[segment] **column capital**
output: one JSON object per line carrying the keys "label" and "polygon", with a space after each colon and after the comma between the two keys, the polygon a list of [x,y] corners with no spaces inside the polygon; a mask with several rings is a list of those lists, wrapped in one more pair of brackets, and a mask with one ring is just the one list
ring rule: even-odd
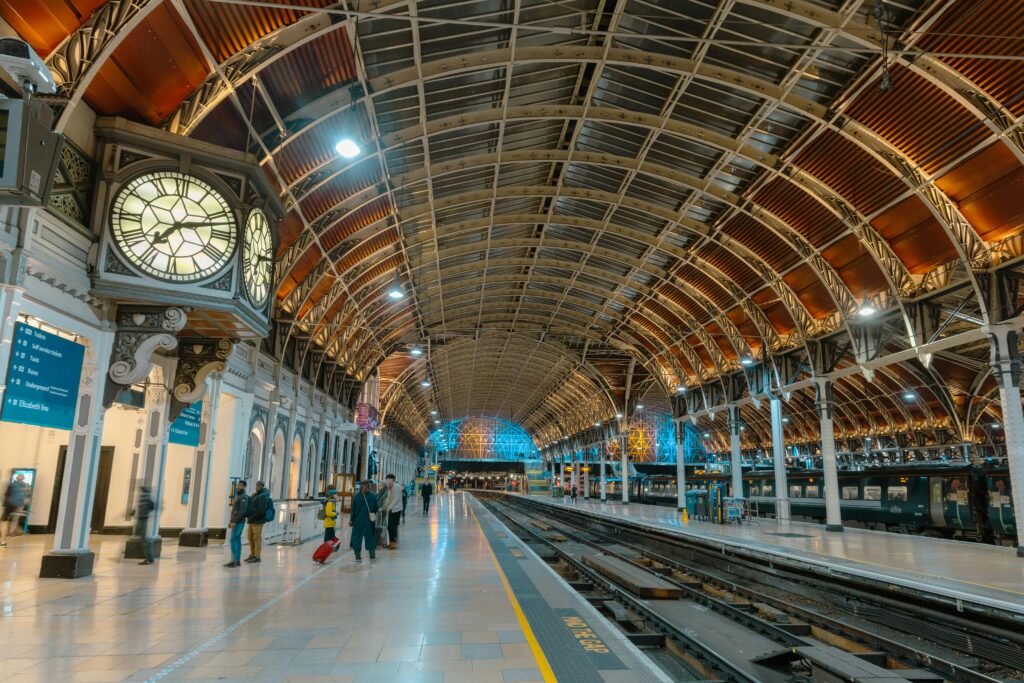
{"label": "column capital", "polygon": [[1018,332],[1012,325],[993,325],[989,327],[990,355],[991,368],[1001,386],[1020,388],[1021,372],[1021,360],[1018,345]]}

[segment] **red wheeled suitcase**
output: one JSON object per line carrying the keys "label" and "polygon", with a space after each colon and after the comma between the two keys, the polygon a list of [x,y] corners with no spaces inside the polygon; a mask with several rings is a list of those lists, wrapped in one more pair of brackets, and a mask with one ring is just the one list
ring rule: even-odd
{"label": "red wheeled suitcase", "polygon": [[326,560],[337,548],[339,542],[336,538],[331,541],[325,542],[318,546],[312,557],[313,561],[319,564],[324,564]]}

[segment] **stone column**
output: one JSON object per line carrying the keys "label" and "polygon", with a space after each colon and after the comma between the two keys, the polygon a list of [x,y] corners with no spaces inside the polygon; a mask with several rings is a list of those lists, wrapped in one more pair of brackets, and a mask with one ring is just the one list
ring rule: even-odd
{"label": "stone column", "polygon": [[1008,326],[992,326],[990,334],[991,356],[993,373],[998,382],[1003,421],[1004,434],[1014,507],[1015,522],[1018,533],[1017,557],[1024,557],[1024,544],[1021,540],[1021,531],[1024,527],[1024,410],[1022,406],[1020,386],[1021,374],[1021,361],[1018,349],[1018,333]]}
{"label": "stone column", "polygon": [[216,431],[216,422],[220,399],[222,376],[219,372],[209,379],[209,388],[204,397],[200,424],[199,443],[195,450],[192,472],[192,492],[190,497],[186,527],[179,536],[179,545],[185,547],[205,547],[208,543],[208,530],[206,524],[206,515],[210,474]]}
{"label": "stone column", "polygon": [[607,502],[606,472],[606,468],[608,464],[607,459],[607,443],[603,441],[600,446],[599,455],[600,462],[599,483],[599,487],[600,499],[602,503]]}
{"label": "stone column", "polygon": [[775,481],[776,519],[783,523],[791,519],[785,456],[781,401],[780,397],[772,396],[770,400],[774,472],[775,474]]}
{"label": "stone column", "polygon": [[[153,557],[160,557],[163,542],[160,536],[160,517],[164,502],[165,474],[169,428],[170,398],[168,387],[174,374],[175,358],[161,358],[155,362],[150,375],[150,383],[146,390],[145,409],[145,422],[142,445],[140,486],[148,486],[155,508],[148,521],[144,536],[152,542]],[[141,559],[145,557],[142,537],[133,535],[126,542],[123,556],[127,559]]]}
{"label": "stone column", "polygon": [[840,494],[835,446],[833,415],[834,407],[831,382],[824,380],[816,380],[816,408],[820,422],[821,451],[823,463],[824,492],[826,507],[826,530],[839,532],[843,531],[840,503]]}
{"label": "stone column", "polygon": [[[274,479],[272,456],[277,433],[277,418],[280,407],[280,398],[279,391],[275,390],[271,396],[268,406],[266,421],[266,435],[264,440],[262,453],[259,454],[260,460],[255,475],[256,480],[263,481],[268,491],[272,491]],[[250,481],[247,486],[249,491],[255,491],[254,482]]]}
{"label": "stone column", "polygon": [[731,455],[730,468],[731,475],[732,497],[743,499],[743,489],[742,456],[741,451],[741,429],[742,425],[741,410],[739,406],[728,406],[728,415],[730,434]]}
{"label": "stone column", "polygon": [[685,464],[684,441],[684,432],[681,422],[677,422],[676,441],[675,447],[676,451],[677,498],[677,510],[682,511],[686,506],[686,479]]}
{"label": "stone column", "polygon": [[88,542],[105,412],[102,400],[104,381],[109,365],[114,336],[112,332],[105,331],[100,333],[96,340],[88,343],[80,384],[75,417],[67,448],[53,548],[42,559],[39,576],[43,578],[79,578],[92,574],[94,556],[88,547]]}

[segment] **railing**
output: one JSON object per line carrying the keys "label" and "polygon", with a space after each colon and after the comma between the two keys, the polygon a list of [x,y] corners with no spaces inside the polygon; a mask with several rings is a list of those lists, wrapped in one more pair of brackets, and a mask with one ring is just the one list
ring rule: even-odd
{"label": "railing", "polygon": [[[317,518],[317,512],[322,506],[321,502],[316,500],[292,500],[275,501],[276,514],[274,520],[265,524],[263,528],[263,541],[264,545],[285,544],[296,545],[323,535],[323,521]],[[243,534],[243,545],[248,543],[247,534]]]}

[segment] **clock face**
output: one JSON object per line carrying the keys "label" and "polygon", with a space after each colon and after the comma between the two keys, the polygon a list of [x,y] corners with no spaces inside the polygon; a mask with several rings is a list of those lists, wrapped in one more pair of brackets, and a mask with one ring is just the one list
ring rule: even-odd
{"label": "clock face", "polygon": [[158,279],[183,283],[203,280],[223,269],[230,261],[237,243],[237,228],[233,210],[224,197],[206,182],[194,176],[172,171],[160,171],[142,175],[132,180],[119,191],[112,208],[111,225],[113,238],[124,257],[137,269]]}
{"label": "clock face", "polygon": [[260,308],[264,305],[270,292],[273,270],[273,246],[269,223],[264,213],[259,209],[253,209],[247,218],[243,242],[242,261],[244,284],[247,296],[255,307]]}

